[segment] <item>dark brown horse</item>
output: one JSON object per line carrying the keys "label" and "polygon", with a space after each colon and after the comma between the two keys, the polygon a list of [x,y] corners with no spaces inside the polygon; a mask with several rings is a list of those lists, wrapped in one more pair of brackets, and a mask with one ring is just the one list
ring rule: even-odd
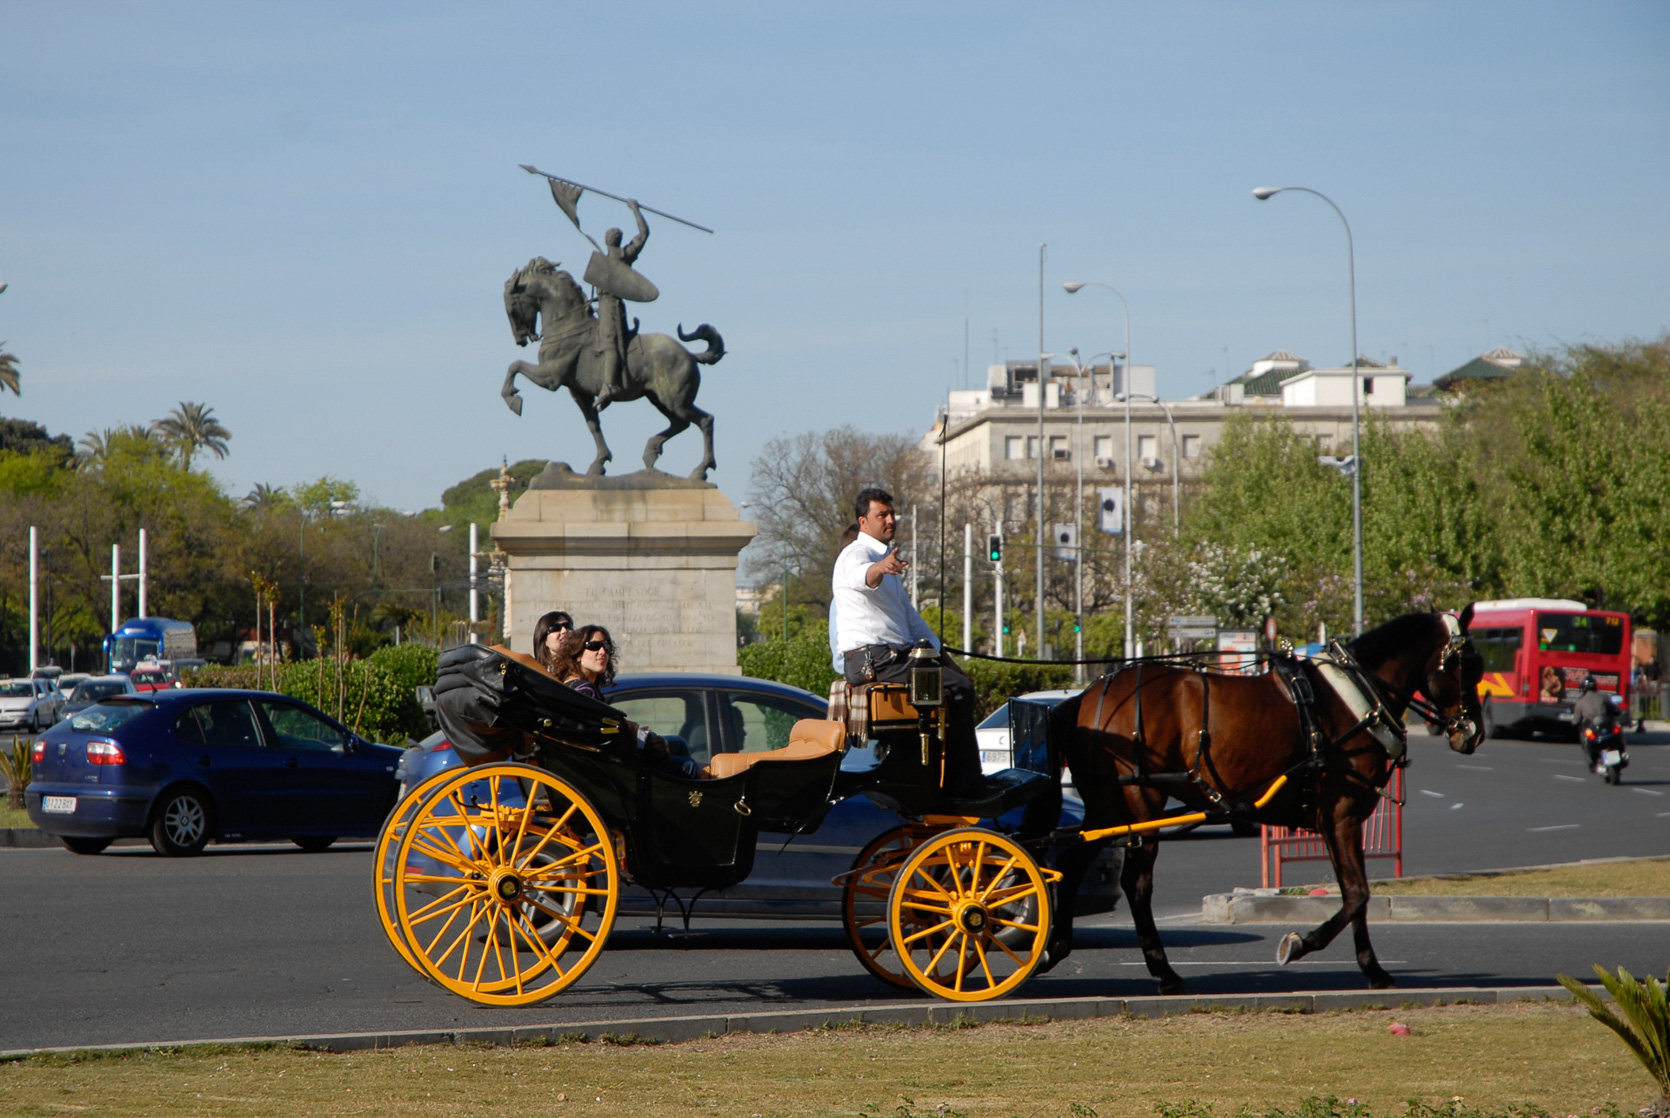
{"label": "dark brown horse", "polygon": [[[1182,666],[1142,663],[1104,677],[1057,711],[1053,725],[1068,734],[1065,756],[1085,805],[1085,831],[1157,819],[1170,796],[1201,812],[1232,810],[1236,818],[1313,830],[1325,839],[1343,896],[1340,911],[1307,935],[1286,935],[1277,954],[1282,965],[1327,946],[1348,923],[1352,925],[1359,967],[1376,989],[1395,985],[1378,962],[1368,937],[1365,910],[1369,894],[1362,850],[1362,825],[1376,805],[1403,743],[1402,717],[1418,691],[1457,753],[1472,753],[1484,735],[1476,688],[1483,666],[1465,634],[1473,613],[1471,604],[1459,615],[1414,613],[1395,619],[1345,645],[1340,669],[1300,660],[1258,676],[1208,674]],[[1121,880],[1148,968],[1164,993],[1182,993],[1184,983],[1169,964],[1151,912],[1152,872],[1158,845],[1153,836],[1130,837]],[[1086,845],[1062,860],[1062,896],[1072,896],[1095,847]],[[1066,956],[1072,946],[1071,904],[1062,904],[1049,951],[1050,966]],[[1283,774],[1288,780],[1261,810],[1250,807]],[[1357,711],[1347,702],[1355,691]]]}

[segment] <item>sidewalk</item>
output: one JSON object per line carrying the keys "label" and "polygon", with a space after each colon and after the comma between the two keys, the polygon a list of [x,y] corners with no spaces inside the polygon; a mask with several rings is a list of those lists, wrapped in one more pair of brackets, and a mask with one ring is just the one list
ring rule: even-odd
{"label": "sidewalk", "polygon": [[[1369,920],[1414,923],[1639,921],[1670,921],[1670,897],[1622,897],[1598,898],[1485,896],[1411,896],[1394,894],[1371,896],[1366,910]],[[1340,909],[1338,893],[1316,896],[1282,895],[1277,889],[1237,889],[1233,893],[1208,895],[1202,899],[1201,922],[1219,924],[1264,924],[1321,923]]]}

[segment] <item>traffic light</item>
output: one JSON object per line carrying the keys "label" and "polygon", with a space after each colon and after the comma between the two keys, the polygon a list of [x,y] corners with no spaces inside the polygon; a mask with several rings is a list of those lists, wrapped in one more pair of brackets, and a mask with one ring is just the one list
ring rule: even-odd
{"label": "traffic light", "polygon": [[1000,563],[1002,559],[1002,549],[1003,539],[1000,534],[991,534],[989,537],[989,558],[992,563]]}

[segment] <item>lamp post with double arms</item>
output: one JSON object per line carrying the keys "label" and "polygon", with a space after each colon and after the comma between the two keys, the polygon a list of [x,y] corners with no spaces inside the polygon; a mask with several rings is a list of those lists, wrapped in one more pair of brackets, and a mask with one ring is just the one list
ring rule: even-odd
{"label": "lamp post with double arms", "polygon": [[1260,202],[1284,191],[1304,192],[1320,198],[1332,208],[1341,221],[1347,240],[1352,386],[1352,472],[1354,599],[1354,634],[1361,635],[1364,623],[1361,495],[1360,409],[1361,387],[1358,375],[1358,352],[1354,273],[1354,244],[1349,224],[1342,210],[1325,194],[1307,187],[1291,186],[1287,187],[1259,187],[1251,192]]}
{"label": "lamp post with double arms", "polygon": [[[1129,659],[1134,656],[1135,644],[1134,640],[1132,542],[1133,511],[1132,506],[1132,444],[1131,433],[1130,384],[1126,383],[1124,387],[1125,418],[1125,451],[1124,519],[1125,615],[1124,658]],[[1068,294],[1075,294],[1084,287],[1091,286],[1106,289],[1118,298],[1124,312],[1124,351],[1115,355],[1124,362],[1126,382],[1129,378],[1129,309],[1124,296],[1109,284],[1092,281],[1076,281],[1062,284]]]}

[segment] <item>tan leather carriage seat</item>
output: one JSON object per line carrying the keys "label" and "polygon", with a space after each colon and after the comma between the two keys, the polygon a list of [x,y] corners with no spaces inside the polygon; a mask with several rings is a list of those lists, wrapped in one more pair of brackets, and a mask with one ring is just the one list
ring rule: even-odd
{"label": "tan leather carriage seat", "polygon": [[722,779],[736,775],[756,764],[777,761],[809,760],[837,752],[843,747],[845,740],[845,728],[840,722],[802,718],[793,725],[788,746],[767,751],[722,753],[712,756],[709,767],[713,779]]}

